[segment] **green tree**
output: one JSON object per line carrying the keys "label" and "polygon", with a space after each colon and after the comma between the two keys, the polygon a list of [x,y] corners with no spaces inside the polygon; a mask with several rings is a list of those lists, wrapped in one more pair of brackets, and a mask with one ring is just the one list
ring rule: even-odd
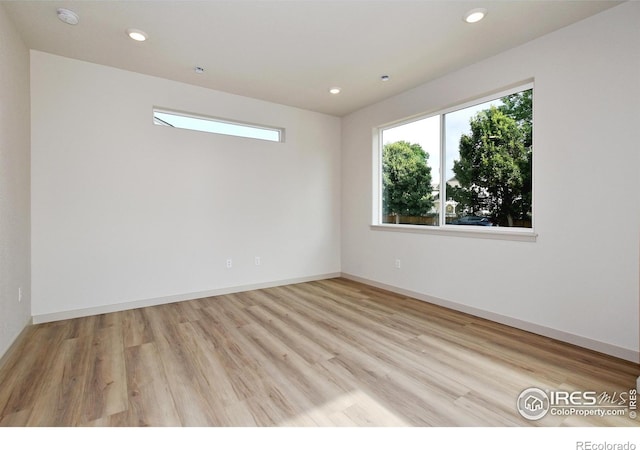
{"label": "green tree", "polygon": [[383,178],[382,203],[384,215],[394,215],[398,224],[401,215],[417,216],[426,214],[433,207],[431,168],[427,165],[428,155],[419,144],[414,144],[404,141],[393,142],[383,147],[383,161],[382,174]]}
{"label": "green tree", "polygon": [[525,218],[531,214],[532,204],[532,145],[533,117],[533,105],[532,99],[533,89],[524,91],[506,96],[500,99],[503,104],[499,108],[504,113],[515,120],[522,131],[523,135],[523,143],[527,152],[527,157],[521,170],[523,177],[522,200],[516,205],[521,210],[517,213],[521,218]]}
{"label": "green tree", "polygon": [[506,115],[510,108],[515,110],[515,106],[500,108],[492,107],[479,113],[470,120],[471,133],[462,135],[460,142],[460,160],[454,162],[453,170],[463,192],[457,195],[469,202],[468,209],[474,212],[480,209],[488,209],[494,221],[501,225],[513,226],[515,218],[520,218],[530,210],[531,187],[530,186],[531,148],[526,146],[527,140],[526,129],[516,118]]}
{"label": "green tree", "polygon": [[532,147],[532,124],[533,120],[532,95],[533,91],[530,89],[528,90],[509,95],[501,98],[502,104],[498,109],[516,121],[523,133],[524,143],[525,147],[530,148]]}

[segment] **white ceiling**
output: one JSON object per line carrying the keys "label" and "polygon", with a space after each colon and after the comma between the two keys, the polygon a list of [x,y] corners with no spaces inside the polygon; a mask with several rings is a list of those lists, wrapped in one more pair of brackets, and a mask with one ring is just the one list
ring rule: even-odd
{"label": "white ceiling", "polygon": [[[588,0],[518,1],[462,1],[274,0],[192,1],[188,0],[102,1],[95,0],[53,1],[1,1],[29,48],[78,59],[274,102],[341,116],[595,14],[621,2]],[[80,16],[80,23],[74,27],[57,20],[56,10],[61,7],[71,9]],[[487,18],[476,24],[467,24],[462,19],[465,12],[476,7],[488,8]],[[138,28],[148,33],[149,39],[143,43],[134,42],[125,35],[126,28]],[[343,92],[336,96],[328,95],[328,88],[340,86]],[[205,73],[195,74],[194,66],[203,66]],[[381,82],[380,75],[390,75],[391,81]]]}

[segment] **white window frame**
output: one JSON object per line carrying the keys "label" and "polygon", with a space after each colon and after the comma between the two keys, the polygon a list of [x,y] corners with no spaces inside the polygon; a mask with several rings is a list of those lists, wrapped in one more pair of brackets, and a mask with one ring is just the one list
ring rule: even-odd
{"label": "white window frame", "polygon": [[[156,117],[157,113],[170,115],[183,118],[209,122],[214,125],[228,126],[228,130],[205,130],[196,127],[182,126],[174,126],[177,128],[183,129],[244,138],[263,140],[269,142],[276,142],[280,143],[284,142],[285,131],[284,128],[256,124],[228,119],[225,119],[198,114],[157,107],[153,107],[153,123],[156,125],[174,127],[173,125]],[[258,135],[252,135],[251,130],[262,132],[266,131],[275,134],[274,138],[262,137]],[[249,130],[246,132],[240,132],[243,130]]]}
{"label": "white window frame", "polygon": [[[382,125],[373,129],[373,188],[372,221],[370,227],[373,230],[417,233],[493,239],[499,239],[535,242],[537,237],[535,229],[535,150],[532,156],[532,183],[531,228],[511,227],[496,227],[466,226],[446,224],[445,210],[446,206],[446,182],[444,174],[446,174],[446,126],[445,115],[457,111],[494,100],[529,89],[533,89],[533,123],[535,124],[535,92],[533,80],[528,80],[493,92],[456,105],[429,113],[425,113]],[[382,135],[384,131],[403,125],[436,116],[440,116],[440,143],[439,147],[440,161],[439,203],[438,216],[438,225],[419,225],[382,223],[382,158],[383,144]],[[535,125],[532,138],[535,147]]]}

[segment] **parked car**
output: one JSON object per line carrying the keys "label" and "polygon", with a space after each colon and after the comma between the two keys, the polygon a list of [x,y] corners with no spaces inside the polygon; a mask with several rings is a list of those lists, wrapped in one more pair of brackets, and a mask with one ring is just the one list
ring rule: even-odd
{"label": "parked car", "polygon": [[493,226],[493,224],[488,218],[479,216],[471,215],[467,215],[469,216],[464,216],[450,223],[454,225],[463,225],[484,226]]}

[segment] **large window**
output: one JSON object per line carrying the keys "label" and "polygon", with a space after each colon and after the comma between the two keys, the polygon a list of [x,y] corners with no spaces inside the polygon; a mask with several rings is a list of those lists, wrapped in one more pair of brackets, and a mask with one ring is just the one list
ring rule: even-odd
{"label": "large window", "polygon": [[447,227],[451,226],[532,228],[532,183],[533,87],[528,85],[436,114],[380,129],[380,223]]}

